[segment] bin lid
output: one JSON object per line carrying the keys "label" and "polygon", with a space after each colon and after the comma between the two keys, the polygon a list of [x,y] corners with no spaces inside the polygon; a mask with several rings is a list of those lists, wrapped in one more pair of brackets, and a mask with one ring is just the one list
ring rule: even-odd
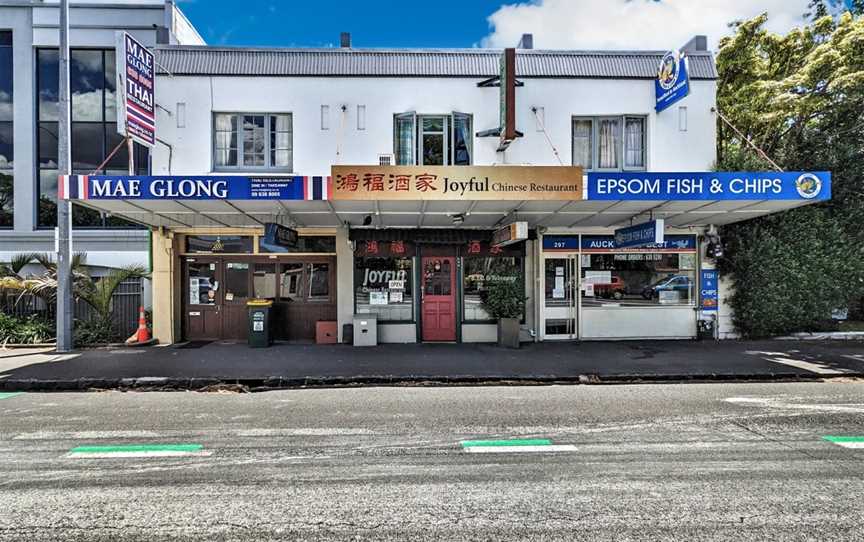
{"label": "bin lid", "polygon": [[246,305],[252,307],[271,307],[273,303],[273,300],[261,299],[252,299],[247,301]]}

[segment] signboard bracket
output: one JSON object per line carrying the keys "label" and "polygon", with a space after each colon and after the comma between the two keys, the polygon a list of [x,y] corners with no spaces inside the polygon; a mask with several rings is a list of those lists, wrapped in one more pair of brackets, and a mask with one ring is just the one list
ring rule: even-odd
{"label": "signboard bracket", "polygon": [[[500,80],[500,76],[496,75],[488,79],[478,82],[477,86],[481,88],[497,87],[501,86]],[[523,87],[525,83],[519,80],[515,80],[515,87]]]}

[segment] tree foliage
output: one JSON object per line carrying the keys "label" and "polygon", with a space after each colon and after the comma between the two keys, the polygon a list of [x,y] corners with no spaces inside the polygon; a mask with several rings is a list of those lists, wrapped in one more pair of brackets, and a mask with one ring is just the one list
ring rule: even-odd
{"label": "tree foliage", "polygon": [[[736,24],[735,34],[722,40],[718,54],[718,110],[749,139],[785,170],[832,171],[832,201],[725,227],[726,255],[720,263],[721,271],[732,278],[735,289],[730,301],[735,314],[735,326],[746,336],[764,336],[822,328],[834,308],[860,307],[864,291],[864,97],[864,18],[848,12],[836,17],[823,16],[782,36],[764,30],[767,14]],[[718,120],[718,170],[771,170],[771,165],[754,152],[747,143],[723,122]]]}

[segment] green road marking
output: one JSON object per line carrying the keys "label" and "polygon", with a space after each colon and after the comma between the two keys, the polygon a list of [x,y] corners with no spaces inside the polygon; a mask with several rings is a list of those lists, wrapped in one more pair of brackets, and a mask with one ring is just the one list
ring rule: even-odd
{"label": "green road marking", "polygon": [[152,452],[197,452],[202,450],[203,445],[197,444],[155,444],[151,445],[122,445],[100,446],[80,446],[72,449],[69,453],[96,453],[100,454],[111,453]]}
{"label": "green road marking", "polygon": [[19,395],[23,394],[23,392],[0,392],[0,400],[10,398]]}
{"label": "green road marking", "polygon": [[486,447],[509,446],[542,446],[551,445],[552,441],[549,439],[509,439],[507,440],[484,440],[464,441],[460,442],[463,447]]}
{"label": "green road marking", "polygon": [[834,443],[854,443],[859,442],[864,443],[864,436],[823,436],[822,438],[827,441]]}

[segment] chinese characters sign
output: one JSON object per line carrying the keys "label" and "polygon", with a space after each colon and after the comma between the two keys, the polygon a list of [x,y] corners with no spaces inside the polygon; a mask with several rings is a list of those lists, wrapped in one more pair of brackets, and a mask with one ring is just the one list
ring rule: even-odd
{"label": "chinese characters sign", "polygon": [[582,200],[582,169],[578,167],[558,166],[538,166],[532,167],[506,166],[332,166],[333,200]]}
{"label": "chinese characters sign", "polygon": [[154,90],[155,78],[155,68],[154,55],[142,44],[124,32],[116,32],[116,70],[118,82],[117,89],[117,130],[122,134],[127,135],[140,144],[153,148],[156,139]]}

